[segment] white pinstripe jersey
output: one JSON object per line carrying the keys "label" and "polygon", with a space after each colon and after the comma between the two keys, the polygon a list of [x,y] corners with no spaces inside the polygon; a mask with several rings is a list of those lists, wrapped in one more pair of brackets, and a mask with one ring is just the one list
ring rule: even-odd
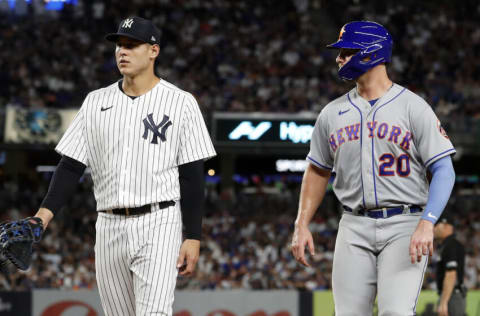
{"label": "white pinstripe jersey", "polygon": [[121,91],[117,82],[107,87],[93,91],[87,95],[78,113],[56,147],[57,152],[77,160],[91,168],[94,185],[94,192],[97,203],[97,210],[102,210],[126,207],[135,207],[163,201],[180,200],[180,192],[178,166],[187,163],[215,156],[216,154],[198,105],[193,96],[162,79],[155,87],[145,94],[132,99]]}

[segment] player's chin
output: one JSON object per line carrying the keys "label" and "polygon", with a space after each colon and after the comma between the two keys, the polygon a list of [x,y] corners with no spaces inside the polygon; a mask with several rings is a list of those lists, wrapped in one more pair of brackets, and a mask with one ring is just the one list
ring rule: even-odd
{"label": "player's chin", "polygon": [[120,66],[117,67],[117,68],[121,74],[124,74],[125,70],[126,69]]}
{"label": "player's chin", "polygon": [[118,65],[119,72],[123,75],[131,75],[135,72],[134,71],[132,68],[125,65]]}

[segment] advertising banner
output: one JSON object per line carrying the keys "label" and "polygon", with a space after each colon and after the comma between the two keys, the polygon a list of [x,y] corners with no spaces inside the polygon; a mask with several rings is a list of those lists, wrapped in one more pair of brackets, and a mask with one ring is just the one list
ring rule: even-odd
{"label": "advertising banner", "polygon": [[316,115],[296,114],[285,115],[273,113],[230,113],[217,112],[213,113],[212,132],[213,141],[216,145],[231,146],[265,146],[269,147],[288,146],[299,146],[308,147],[312,134],[316,119]]}
{"label": "advertising banner", "polygon": [[175,293],[174,316],[298,316],[298,292],[294,291],[252,291],[233,290],[229,291],[178,291]]}
{"label": "advertising banner", "polygon": [[88,290],[69,291],[49,290],[35,290],[33,293],[33,316],[100,316],[104,316],[98,291]]}
{"label": "advertising banner", "polygon": [[78,109],[61,110],[53,109],[29,109],[14,107],[7,107],[6,112],[4,139],[5,143],[30,144],[57,144],[78,111]]}
{"label": "advertising banner", "polygon": [[[294,291],[249,291],[234,290],[230,291],[175,291],[174,316],[298,316],[298,293]],[[24,315],[43,316],[104,316],[98,292],[89,290],[69,291],[47,290],[35,290],[33,296],[33,313]]]}
{"label": "advertising banner", "polygon": [[31,302],[31,292],[0,292],[0,315],[7,316],[12,316],[17,315],[28,316],[32,315],[31,312],[32,307]]}

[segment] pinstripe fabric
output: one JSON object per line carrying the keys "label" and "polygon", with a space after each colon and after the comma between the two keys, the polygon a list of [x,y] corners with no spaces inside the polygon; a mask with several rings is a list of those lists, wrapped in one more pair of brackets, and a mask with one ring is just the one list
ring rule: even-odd
{"label": "pinstripe fabric", "polygon": [[159,211],[157,202],[172,200],[180,201],[180,192],[178,166],[190,162],[211,157],[216,154],[199,107],[192,95],[162,80],[147,93],[132,100],[120,90],[117,83],[90,93],[56,148],[59,153],[80,161],[91,168],[98,210],[140,206],[152,204],[152,213],[135,216],[127,216],[99,213],[96,225],[96,275],[103,308],[107,316],[154,315],[171,315],[177,274],[176,263],[181,243],[182,224],[181,219],[180,204]]}
{"label": "pinstripe fabric", "polygon": [[97,230],[95,250],[96,254],[96,267],[99,290],[103,308],[107,316],[120,315],[124,316],[145,315],[172,315],[172,307],[177,274],[175,263],[180,249],[182,224],[180,208],[178,204],[167,209],[153,211],[144,215],[134,216],[123,216],[100,213],[97,220]]}
{"label": "pinstripe fabric", "polygon": [[[210,158],[216,154],[197,102],[192,95],[163,80],[161,80],[151,91],[132,100],[121,91],[116,83],[108,87],[91,92],[86,98],[82,106],[56,148],[57,152],[77,160],[91,167],[98,210],[126,207],[135,207],[162,201],[179,200],[180,194],[178,175],[178,165],[202,159]],[[151,113],[155,124],[159,124],[166,115],[172,124],[165,131],[165,141],[158,140],[158,144],[153,144],[153,131],[147,130],[146,140],[142,137],[146,131],[144,121]],[[100,108],[112,107],[103,111]]]}
{"label": "pinstripe fabric", "polygon": [[99,213],[96,225],[96,238],[95,251],[96,259],[95,263],[96,267],[96,276],[101,300],[106,316],[115,315],[135,315],[135,297],[131,285],[133,281],[131,272],[129,268],[129,250],[131,250],[129,238],[127,230],[129,222],[125,216],[119,216]]}

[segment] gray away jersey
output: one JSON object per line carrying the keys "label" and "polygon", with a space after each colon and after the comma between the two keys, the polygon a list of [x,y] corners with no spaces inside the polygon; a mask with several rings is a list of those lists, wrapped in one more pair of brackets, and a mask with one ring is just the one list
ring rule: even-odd
{"label": "gray away jersey", "polygon": [[94,192],[97,203],[97,210],[102,210],[125,207],[135,207],[168,200],[180,200],[180,191],[177,166],[187,163],[215,156],[216,154],[198,105],[193,96],[162,79],[155,87],[145,94],[132,100],[120,90],[117,83],[89,93],[79,111],[57,146],[56,151],[81,162],[91,168],[94,185]]}
{"label": "gray away jersey", "polygon": [[371,209],[409,204],[423,206],[427,203],[429,186],[426,175],[426,168],[435,161],[445,156],[455,153],[455,149],[430,106],[420,97],[402,86],[394,84],[391,89],[372,106],[366,100],[359,96],[355,88],[345,95],[328,104],[320,113],[316,122],[307,159],[311,163],[322,168],[333,170],[336,174],[333,186],[338,199],[345,205],[353,209]]}

